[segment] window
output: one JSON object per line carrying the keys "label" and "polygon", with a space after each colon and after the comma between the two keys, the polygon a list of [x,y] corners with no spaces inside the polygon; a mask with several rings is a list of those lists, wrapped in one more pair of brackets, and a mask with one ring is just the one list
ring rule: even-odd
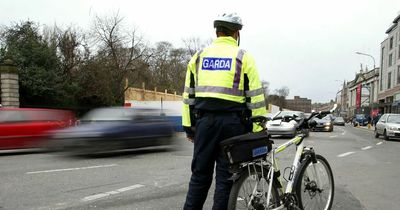
{"label": "window", "polygon": [[392,66],[392,54],[389,54],[388,66],[390,66],[388,67]]}
{"label": "window", "polygon": [[390,89],[391,87],[391,72],[389,72],[388,75],[387,85],[387,89]]}
{"label": "window", "polygon": [[399,43],[398,50],[398,59],[400,59],[400,45]]}
{"label": "window", "polygon": [[398,65],[397,72],[397,84],[400,84],[400,65]]}
{"label": "window", "polygon": [[390,44],[389,42],[390,47],[389,47],[391,51],[393,47],[393,37],[390,38]]}

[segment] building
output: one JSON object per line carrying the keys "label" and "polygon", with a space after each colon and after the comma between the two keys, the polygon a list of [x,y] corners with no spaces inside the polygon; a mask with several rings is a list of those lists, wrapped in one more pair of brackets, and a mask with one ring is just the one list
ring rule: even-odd
{"label": "building", "polygon": [[303,98],[302,98],[298,96],[294,96],[294,99],[286,99],[286,106],[285,108],[290,110],[301,111],[306,113],[310,113],[311,111],[311,99]]}
{"label": "building", "polygon": [[379,78],[379,74],[380,68],[376,68],[371,70],[360,70],[360,72],[356,74],[355,78],[344,86],[344,89],[347,89],[346,93],[343,93],[343,99],[345,102],[345,109],[347,109],[347,117],[351,117],[357,114],[375,115],[378,108],[378,96]]}
{"label": "building", "polygon": [[349,107],[348,92],[347,82],[345,80],[343,83],[342,89],[337,92],[336,99],[336,103],[338,107],[337,110],[337,116],[340,116],[346,119],[349,117],[348,111]]}
{"label": "building", "polygon": [[400,13],[393,21],[391,26],[386,30],[387,37],[381,44],[381,67],[379,75],[379,92],[378,90],[379,111],[382,113],[387,113],[391,112],[400,113],[400,28],[399,24],[400,18]]}

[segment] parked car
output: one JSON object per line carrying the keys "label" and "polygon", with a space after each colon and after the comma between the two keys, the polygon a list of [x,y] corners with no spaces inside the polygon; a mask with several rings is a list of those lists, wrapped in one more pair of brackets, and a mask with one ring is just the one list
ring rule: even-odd
{"label": "parked car", "polygon": [[391,114],[383,114],[380,118],[375,127],[375,137],[378,138],[381,134],[384,138],[384,139],[388,140],[391,138],[400,138],[400,114],[393,114],[389,113]]}
{"label": "parked car", "polygon": [[[268,121],[266,127],[269,134],[270,135],[278,135],[292,138],[293,137],[297,134],[298,124],[295,120],[292,120],[288,122],[286,122],[281,119],[274,120],[274,118],[288,116],[293,116],[305,119],[304,113],[299,111],[280,111],[275,115],[273,116],[271,121]],[[304,133],[308,136],[309,132],[308,130],[309,129],[301,131]]]}
{"label": "parked car", "polygon": [[320,119],[318,118],[316,118],[312,119],[316,121],[316,125],[311,129],[314,131],[325,131],[332,132],[333,130],[333,120],[332,115],[328,115]]}
{"label": "parked car", "polygon": [[353,126],[364,126],[368,125],[368,119],[366,115],[364,114],[357,114],[353,117],[352,122]]}
{"label": "parked car", "polygon": [[160,109],[134,108],[116,107],[110,108],[101,108],[92,110],[80,119],[78,126],[65,129],[54,132],[53,137],[55,143],[54,148],[69,152],[74,155],[87,155],[124,149],[149,147],[152,146],[171,145],[173,140],[174,134],[173,123],[167,120]]}
{"label": "parked car", "polygon": [[15,149],[39,147],[45,146],[48,142],[47,132],[57,129],[73,126],[76,119],[74,113],[70,111],[49,109],[27,108],[0,108],[0,149]]}
{"label": "parked car", "polygon": [[336,117],[333,122],[334,125],[338,125],[345,126],[345,122],[343,118],[344,117]]}

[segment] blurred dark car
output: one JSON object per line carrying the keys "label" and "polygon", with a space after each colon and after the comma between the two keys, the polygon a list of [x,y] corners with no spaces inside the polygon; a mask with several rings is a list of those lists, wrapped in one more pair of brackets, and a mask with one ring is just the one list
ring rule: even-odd
{"label": "blurred dark car", "polygon": [[325,131],[332,132],[333,130],[333,119],[332,115],[328,115],[320,119],[318,118],[314,118],[312,119],[316,121],[316,125],[315,125],[312,130],[315,131]]}
{"label": "blurred dark car", "polygon": [[368,125],[368,120],[365,114],[357,114],[353,117],[352,124],[353,122],[353,126],[364,126]]}
{"label": "blurred dark car", "polygon": [[155,109],[116,107],[110,108],[101,108],[92,110],[80,119],[78,126],[58,131],[53,134],[53,138],[55,143],[53,148],[69,152],[75,155],[82,155],[99,153],[124,149],[148,147],[153,146],[171,145],[173,140],[174,134],[173,123],[167,120],[160,110]]}
{"label": "blurred dark car", "polygon": [[336,117],[333,122],[334,125],[338,125],[345,126],[345,122],[343,118],[344,117]]}
{"label": "blurred dark car", "polygon": [[73,112],[63,110],[28,108],[0,108],[0,149],[16,149],[40,147],[45,146],[48,142],[48,133],[49,131],[67,127],[75,125],[76,118]]}

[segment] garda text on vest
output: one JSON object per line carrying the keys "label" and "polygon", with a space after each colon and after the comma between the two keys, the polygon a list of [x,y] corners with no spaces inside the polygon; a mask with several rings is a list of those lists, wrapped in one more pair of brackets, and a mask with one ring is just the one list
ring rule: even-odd
{"label": "garda text on vest", "polygon": [[202,66],[202,70],[222,70],[227,71],[231,70],[232,60],[232,58],[224,58],[208,57],[204,57],[203,59]]}

